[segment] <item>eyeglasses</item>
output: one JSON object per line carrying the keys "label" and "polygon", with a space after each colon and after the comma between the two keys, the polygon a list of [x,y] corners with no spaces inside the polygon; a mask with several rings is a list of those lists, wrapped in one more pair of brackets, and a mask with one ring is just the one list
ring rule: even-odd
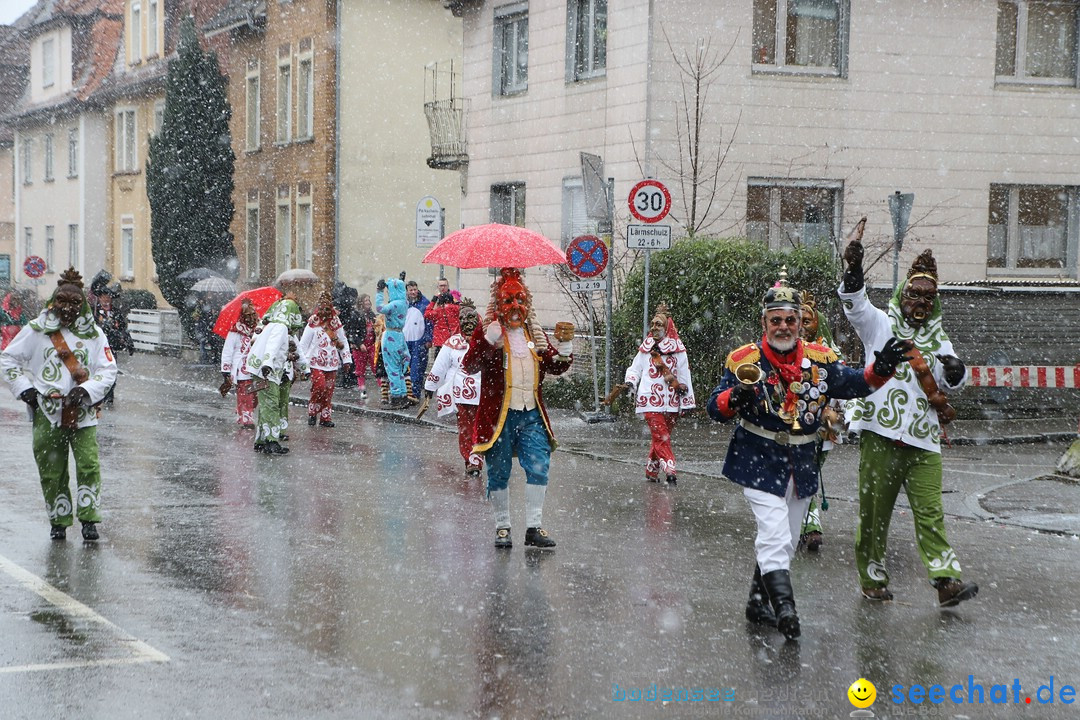
{"label": "eyeglasses", "polygon": [[789,316],[787,317],[772,317],[768,319],[769,324],[774,327],[778,327],[784,324],[790,326],[794,326],[798,324],[800,320],[800,318],[796,316]]}

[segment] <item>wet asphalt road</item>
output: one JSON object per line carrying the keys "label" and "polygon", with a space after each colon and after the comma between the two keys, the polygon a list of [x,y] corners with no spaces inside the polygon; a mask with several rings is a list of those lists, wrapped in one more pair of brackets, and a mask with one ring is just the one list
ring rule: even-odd
{"label": "wet asphalt road", "polygon": [[[878,606],[859,599],[852,551],[857,450],[841,447],[828,459],[830,504],[823,552],[796,558],[793,573],[804,635],[798,644],[745,624],[742,611],[752,559],[753,521],[735,485],[682,468],[678,489],[643,483],[634,455],[646,452],[640,438],[622,437],[582,454],[556,452],[544,522],[560,545],[548,553],[523,550],[523,478],[517,468],[511,486],[515,548],[499,554],[492,548],[492,522],[480,483],[464,478],[454,436],[441,430],[337,413],[335,429],[309,428],[293,407],[292,454],[276,459],[251,452],[251,433],[235,427],[228,402],[142,355],[126,360],[115,409],[105,411],[99,431],[105,480],[103,543],[50,542],[22,407],[5,390],[0,403],[0,713],[4,718],[295,717],[758,717],[849,717],[848,685],[863,675],[878,686],[875,717],[1076,717],[1077,705],[1037,703],[1039,685],[1080,686],[1078,538],[981,519],[978,488],[1049,473],[1061,446],[961,448],[947,460],[948,532],[968,575],[982,586],[978,599],[953,610],[938,610],[913,547],[910,517],[894,519],[889,562],[897,602]],[[967,684],[969,675],[987,688],[1020,680],[1020,704],[893,704],[891,686]],[[726,702],[615,701],[613,695],[652,687],[713,689]],[[557,432],[575,446],[573,419],[563,419]],[[718,460],[727,439],[715,440]]]}

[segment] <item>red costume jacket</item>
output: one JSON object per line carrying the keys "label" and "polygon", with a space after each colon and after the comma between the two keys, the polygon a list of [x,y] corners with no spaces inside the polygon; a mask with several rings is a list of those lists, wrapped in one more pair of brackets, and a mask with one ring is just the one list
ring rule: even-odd
{"label": "red costume jacket", "polygon": [[425,320],[431,324],[433,329],[432,344],[440,348],[452,335],[459,333],[459,319],[460,305],[453,303],[448,303],[440,305],[431,301],[424,312]]}
{"label": "red costume jacket", "polygon": [[[473,452],[482,453],[490,449],[502,430],[507,414],[508,390],[511,380],[506,361],[509,355],[509,342],[504,331],[501,345],[493,346],[486,340],[483,324],[478,324],[470,340],[470,347],[463,359],[462,366],[466,373],[482,372],[480,398],[474,428]],[[556,444],[542,396],[542,384],[545,374],[560,375],[571,367],[572,357],[556,359],[557,353],[554,341],[548,337],[548,350],[541,355],[533,350],[536,404],[540,411],[552,450]],[[526,327],[525,332],[526,339],[531,341],[531,335]]]}

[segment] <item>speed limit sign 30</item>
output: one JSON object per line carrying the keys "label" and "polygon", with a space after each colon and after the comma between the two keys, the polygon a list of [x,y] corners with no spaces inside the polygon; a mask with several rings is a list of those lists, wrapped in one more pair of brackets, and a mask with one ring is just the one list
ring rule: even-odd
{"label": "speed limit sign 30", "polygon": [[628,199],[629,212],[638,220],[645,223],[657,223],[667,216],[671,208],[671,196],[665,185],[657,180],[647,179],[638,183],[631,189]]}

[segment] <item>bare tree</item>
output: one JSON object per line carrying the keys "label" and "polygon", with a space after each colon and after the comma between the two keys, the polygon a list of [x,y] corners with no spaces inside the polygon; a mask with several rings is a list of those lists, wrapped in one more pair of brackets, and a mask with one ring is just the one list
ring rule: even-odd
{"label": "bare tree", "polygon": [[[738,39],[738,35],[724,53],[712,51],[710,38],[699,38],[694,51],[675,49],[665,29],[662,28],[667,45],[679,73],[681,96],[675,103],[676,137],[678,152],[673,160],[658,157],[658,164],[677,184],[685,217],[673,212],[672,216],[683,228],[689,238],[709,229],[728,209],[714,207],[718,199],[720,190],[727,182],[721,183],[721,172],[741,121],[741,111],[726,142],[716,142],[710,137],[705,136],[709,117],[709,93],[716,75],[731,53]],[[729,194],[727,202],[730,206],[733,196]]]}

